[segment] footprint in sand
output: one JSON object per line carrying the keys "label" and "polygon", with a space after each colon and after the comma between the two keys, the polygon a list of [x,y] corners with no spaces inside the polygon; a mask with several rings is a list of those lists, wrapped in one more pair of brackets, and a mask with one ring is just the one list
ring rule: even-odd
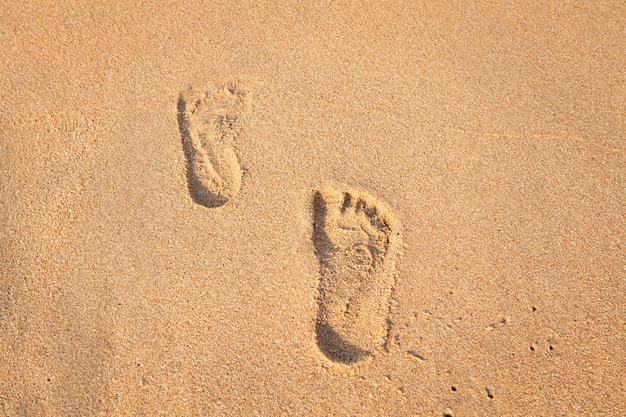
{"label": "footprint in sand", "polygon": [[316,253],[320,261],[321,278],[318,299],[319,307],[316,327],[317,341],[322,352],[331,360],[348,364],[352,364],[370,355],[384,344],[388,334],[387,321],[391,294],[395,279],[395,261],[400,239],[398,222],[384,205],[368,193],[350,188],[326,185],[320,188],[314,198],[314,228],[313,237]]}
{"label": "footprint in sand", "polygon": [[187,173],[189,190],[194,201],[208,207],[215,207],[223,205],[236,195],[241,188],[242,172],[233,144],[241,129],[243,116],[247,113],[249,106],[249,95],[242,84],[235,82],[218,86],[201,93],[191,88],[181,92],[178,104],[178,121],[188,166]]}

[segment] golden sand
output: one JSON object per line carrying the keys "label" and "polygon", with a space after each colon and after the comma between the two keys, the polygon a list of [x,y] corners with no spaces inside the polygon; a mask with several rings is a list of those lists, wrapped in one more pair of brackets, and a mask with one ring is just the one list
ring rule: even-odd
{"label": "golden sand", "polygon": [[[134,2],[8,1],[0,5],[0,249],[0,416],[466,416],[625,415],[625,160],[624,1],[437,4],[430,2]],[[339,222],[360,236],[344,256],[315,242],[316,194],[325,184],[365,201],[362,212]],[[320,320],[368,352],[354,361],[326,350],[318,337]],[[393,263],[385,263],[387,234],[371,208],[397,221],[402,233]],[[338,299],[357,301],[332,310],[321,292],[329,282],[349,284]],[[190,86],[194,86],[197,120],[180,108]],[[322,262],[332,252],[332,271]]]}

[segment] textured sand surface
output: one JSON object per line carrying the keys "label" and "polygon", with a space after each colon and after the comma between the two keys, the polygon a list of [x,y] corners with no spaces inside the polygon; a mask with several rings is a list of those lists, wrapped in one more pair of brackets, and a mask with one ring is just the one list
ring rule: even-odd
{"label": "textured sand surface", "polygon": [[[626,245],[624,28],[626,11],[623,1],[494,3],[368,2],[129,2],[5,1],[0,8],[0,416],[195,416],[313,416],[626,415],[625,390]],[[352,365],[334,361],[321,351],[316,336],[321,269],[314,242],[314,195],[328,182],[362,190],[385,204],[401,224],[402,234],[387,322],[389,334],[381,349]],[[241,170],[241,185],[224,204],[210,208],[193,200],[187,170],[189,163],[179,125],[179,97],[192,85],[204,90],[234,82],[244,84],[251,103],[231,146]]]}

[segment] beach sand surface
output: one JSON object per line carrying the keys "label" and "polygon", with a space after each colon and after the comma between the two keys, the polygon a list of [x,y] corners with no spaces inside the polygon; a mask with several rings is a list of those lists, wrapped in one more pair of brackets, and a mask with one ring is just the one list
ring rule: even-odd
{"label": "beach sand surface", "polygon": [[[625,390],[626,245],[624,28],[626,9],[622,1],[547,3],[460,2],[446,5],[422,1],[186,2],[6,1],[0,7],[0,411],[2,416],[573,416],[626,415]],[[330,249],[335,229],[317,231],[315,197],[321,188],[331,205],[340,189],[365,201],[369,211],[355,212],[360,225],[367,217],[376,232],[357,235],[362,245],[341,259]],[[365,354],[345,360],[343,348],[318,339],[320,320],[338,324],[334,279],[372,282],[356,299],[367,320],[346,319],[335,330]],[[207,120],[188,122],[199,131],[185,134],[180,98],[191,87],[205,93]],[[196,167],[212,202],[198,199],[189,175],[190,157],[199,158]],[[212,138],[226,141],[204,155],[192,147]],[[222,177],[210,177],[205,161],[213,161]],[[391,246],[382,245],[391,231],[399,233]]]}

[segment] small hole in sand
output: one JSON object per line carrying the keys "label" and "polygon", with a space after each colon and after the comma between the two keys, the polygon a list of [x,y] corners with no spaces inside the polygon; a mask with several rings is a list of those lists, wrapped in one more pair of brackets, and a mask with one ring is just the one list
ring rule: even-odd
{"label": "small hole in sand", "polygon": [[457,388],[454,386],[452,386],[451,389],[453,391],[457,391]]}
{"label": "small hole in sand", "polygon": [[549,350],[553,351],[552,350],[554,349],[553,346],[549,346]]}
{"label": "small hole in sand", "polygon": [[532,351],[536,350],[534,348],[534,346],[530,346],[530,350]]}

